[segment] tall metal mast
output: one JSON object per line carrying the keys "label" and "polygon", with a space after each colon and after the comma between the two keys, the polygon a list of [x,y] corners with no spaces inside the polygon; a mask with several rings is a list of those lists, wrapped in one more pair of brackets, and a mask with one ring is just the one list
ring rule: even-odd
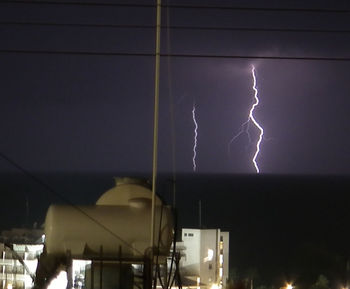
{"label": "tall metal mast", "polygon": [[150,244],[152,251],[151,255],[153,261],[153,253],[155,230],[155,201],[156,193],[157,159],[158,135],[158,126],[159,104],[159,87],[160,65],[160,42],[161,20],[161,0],[157,0],[156,13],[156,28],[155,63],[155,75],[154,112],[154,127],[153,150],[153,162],[152,185],[152,202],[151,225],[151,233]]}

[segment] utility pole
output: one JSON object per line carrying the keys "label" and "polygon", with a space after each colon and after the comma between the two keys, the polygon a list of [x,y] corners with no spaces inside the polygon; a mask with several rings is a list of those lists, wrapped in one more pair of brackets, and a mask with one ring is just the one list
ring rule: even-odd
{"label": "utility pole", "polygon": [[157,0],[156,17],[156,39],[155,62],[155,71],[154,104],[154,128],[153,135],[154,133],[153,144],[153,155],[152,190],[152,199],[151,222],[150,243],[151,253],[151,268],[153,268],[154,243],[155,229],[155,211],[156,193],[157,159],[158,137],[158,126],[159,104],[159,86],[160,64],[160,41],[161,19],[161,0]]}

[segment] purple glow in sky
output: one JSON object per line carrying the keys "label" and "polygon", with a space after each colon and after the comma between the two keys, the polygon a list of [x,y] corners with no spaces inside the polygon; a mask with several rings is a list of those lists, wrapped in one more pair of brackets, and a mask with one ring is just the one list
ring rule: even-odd
{"label": "purple glow in sky", "polygon": [[[173,170],[175,155],[177,172],[191,173],[195,170],[200,173],[249,174],[260,171],[266,174],[350,174],[350,137],[349,130],[350,84],[347,73],[350,69],[350,39],[345,31],[350,30],[349,13],[339,13],[348,7],[348,3],[340,0],[311,1],[238,1],[235,6],[268,8],[254,10],[218,9],[213,6],[230,6],[233,2],[206,0],[201,9],[194,8],[200,2],[193,0],[173,0],[172,5],[188,5],[193,8],[169,8],[162,21],[174,28],[162,29],[159,128],[159,171],[165,173]],[[6,1],[0,4],[0,80],[0,151],[31,171],[54,172],[126,172],[151,173],[154,82],[154,7],[81,5],[39,4]],[[194,142],[194,116],[199,126],[198,147]],[[1,161],[0,171],[14,170],[7,162]],[[229,159],[227,155],[228,138],[239,130],[240,137],[233,137],[229,144]],[[317,12],[311,9],[328,9],[340,12]],[[322,58],[342,58],[337,61],[322,60]],[[141,0],[142,4],[155,4],[150,0]],[[172,56],[167,56],[167,42]],[[173,104],[168,93],[171,88]],[[318,56],[321,60],[307,60]],[[256,70],[250,67],[253,62]]]}

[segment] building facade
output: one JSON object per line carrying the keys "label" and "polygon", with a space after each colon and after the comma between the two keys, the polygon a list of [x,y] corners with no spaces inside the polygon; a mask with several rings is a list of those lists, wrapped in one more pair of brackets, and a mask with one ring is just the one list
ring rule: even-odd
{"label": "building facade", "polygon": [[219,229],[190,229],[186,228],[182,230],[182,241],[177,243],[177,249],[181,252],[180,267],[180,271],[184,287],[211,288],[220,288],[225,287],[229,274],[229,232],[223,232]]}
{"label": "building facade", "polygon": [[1,254],[0,265],[0,289],[23,289],[32,288],[35,274],[39,257],[43,250],[43,244],[44,240],[43,235],[43,230],[35,228],[31,229],[23,228],[14,228],[14,229],[2,231],[0,237],[0,250]]}
{"label": "building facade", "polygon": [[9,245],[2,243],[0,245],[1,254],[0,267],[0,289],[23,289],[32,288],[36,269],[39,256],[42,252],[43,248],[43,244],[13,244]]}
{"label": "building facade", "polygon": [[[181,234],[181,241],[176,242],[176,250],[180,255],[179,267],[181,278],[182,288],[200,288],[207,289],[225,288],[229,273],[229,232],[224,232],[219,229],[195,229],[183,228]],[[13,231],[3,232],[0,245],[1,256],[0,265],[0,289],[25,289],[32,288],[39,257],[43,250],[44,238],[36,239],[42,232],[35,232],[35,239],[28,237],[34,232]],[[72,271],[75,288],[84,288],[86,268],[92,262],[85,260],[73,260],[73,266]],[[12,243],[13,240],[24,242],[22,243]]]}

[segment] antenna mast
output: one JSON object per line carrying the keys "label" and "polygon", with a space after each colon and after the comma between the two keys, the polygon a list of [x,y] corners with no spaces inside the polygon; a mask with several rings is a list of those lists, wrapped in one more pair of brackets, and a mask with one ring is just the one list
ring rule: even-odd
{"label": "antenna mast", "polygon": [[158,136],[158,125],[159,103],[159,86],[160,64],[160,42],[161,20],[161,0],[157,0],[156,15],[156,42],[155,49],[156,47],[155,54],[155,85],[154,92],[155,90],[154,99],[154,127],[153,150],[153,163],[152,186],[152,201],[151,224],[151,236],[150,240],[151,252],[151,259],[153,262],[153,254],[155,229],[155,202],[156,186],[157,164],[157,158]]}

